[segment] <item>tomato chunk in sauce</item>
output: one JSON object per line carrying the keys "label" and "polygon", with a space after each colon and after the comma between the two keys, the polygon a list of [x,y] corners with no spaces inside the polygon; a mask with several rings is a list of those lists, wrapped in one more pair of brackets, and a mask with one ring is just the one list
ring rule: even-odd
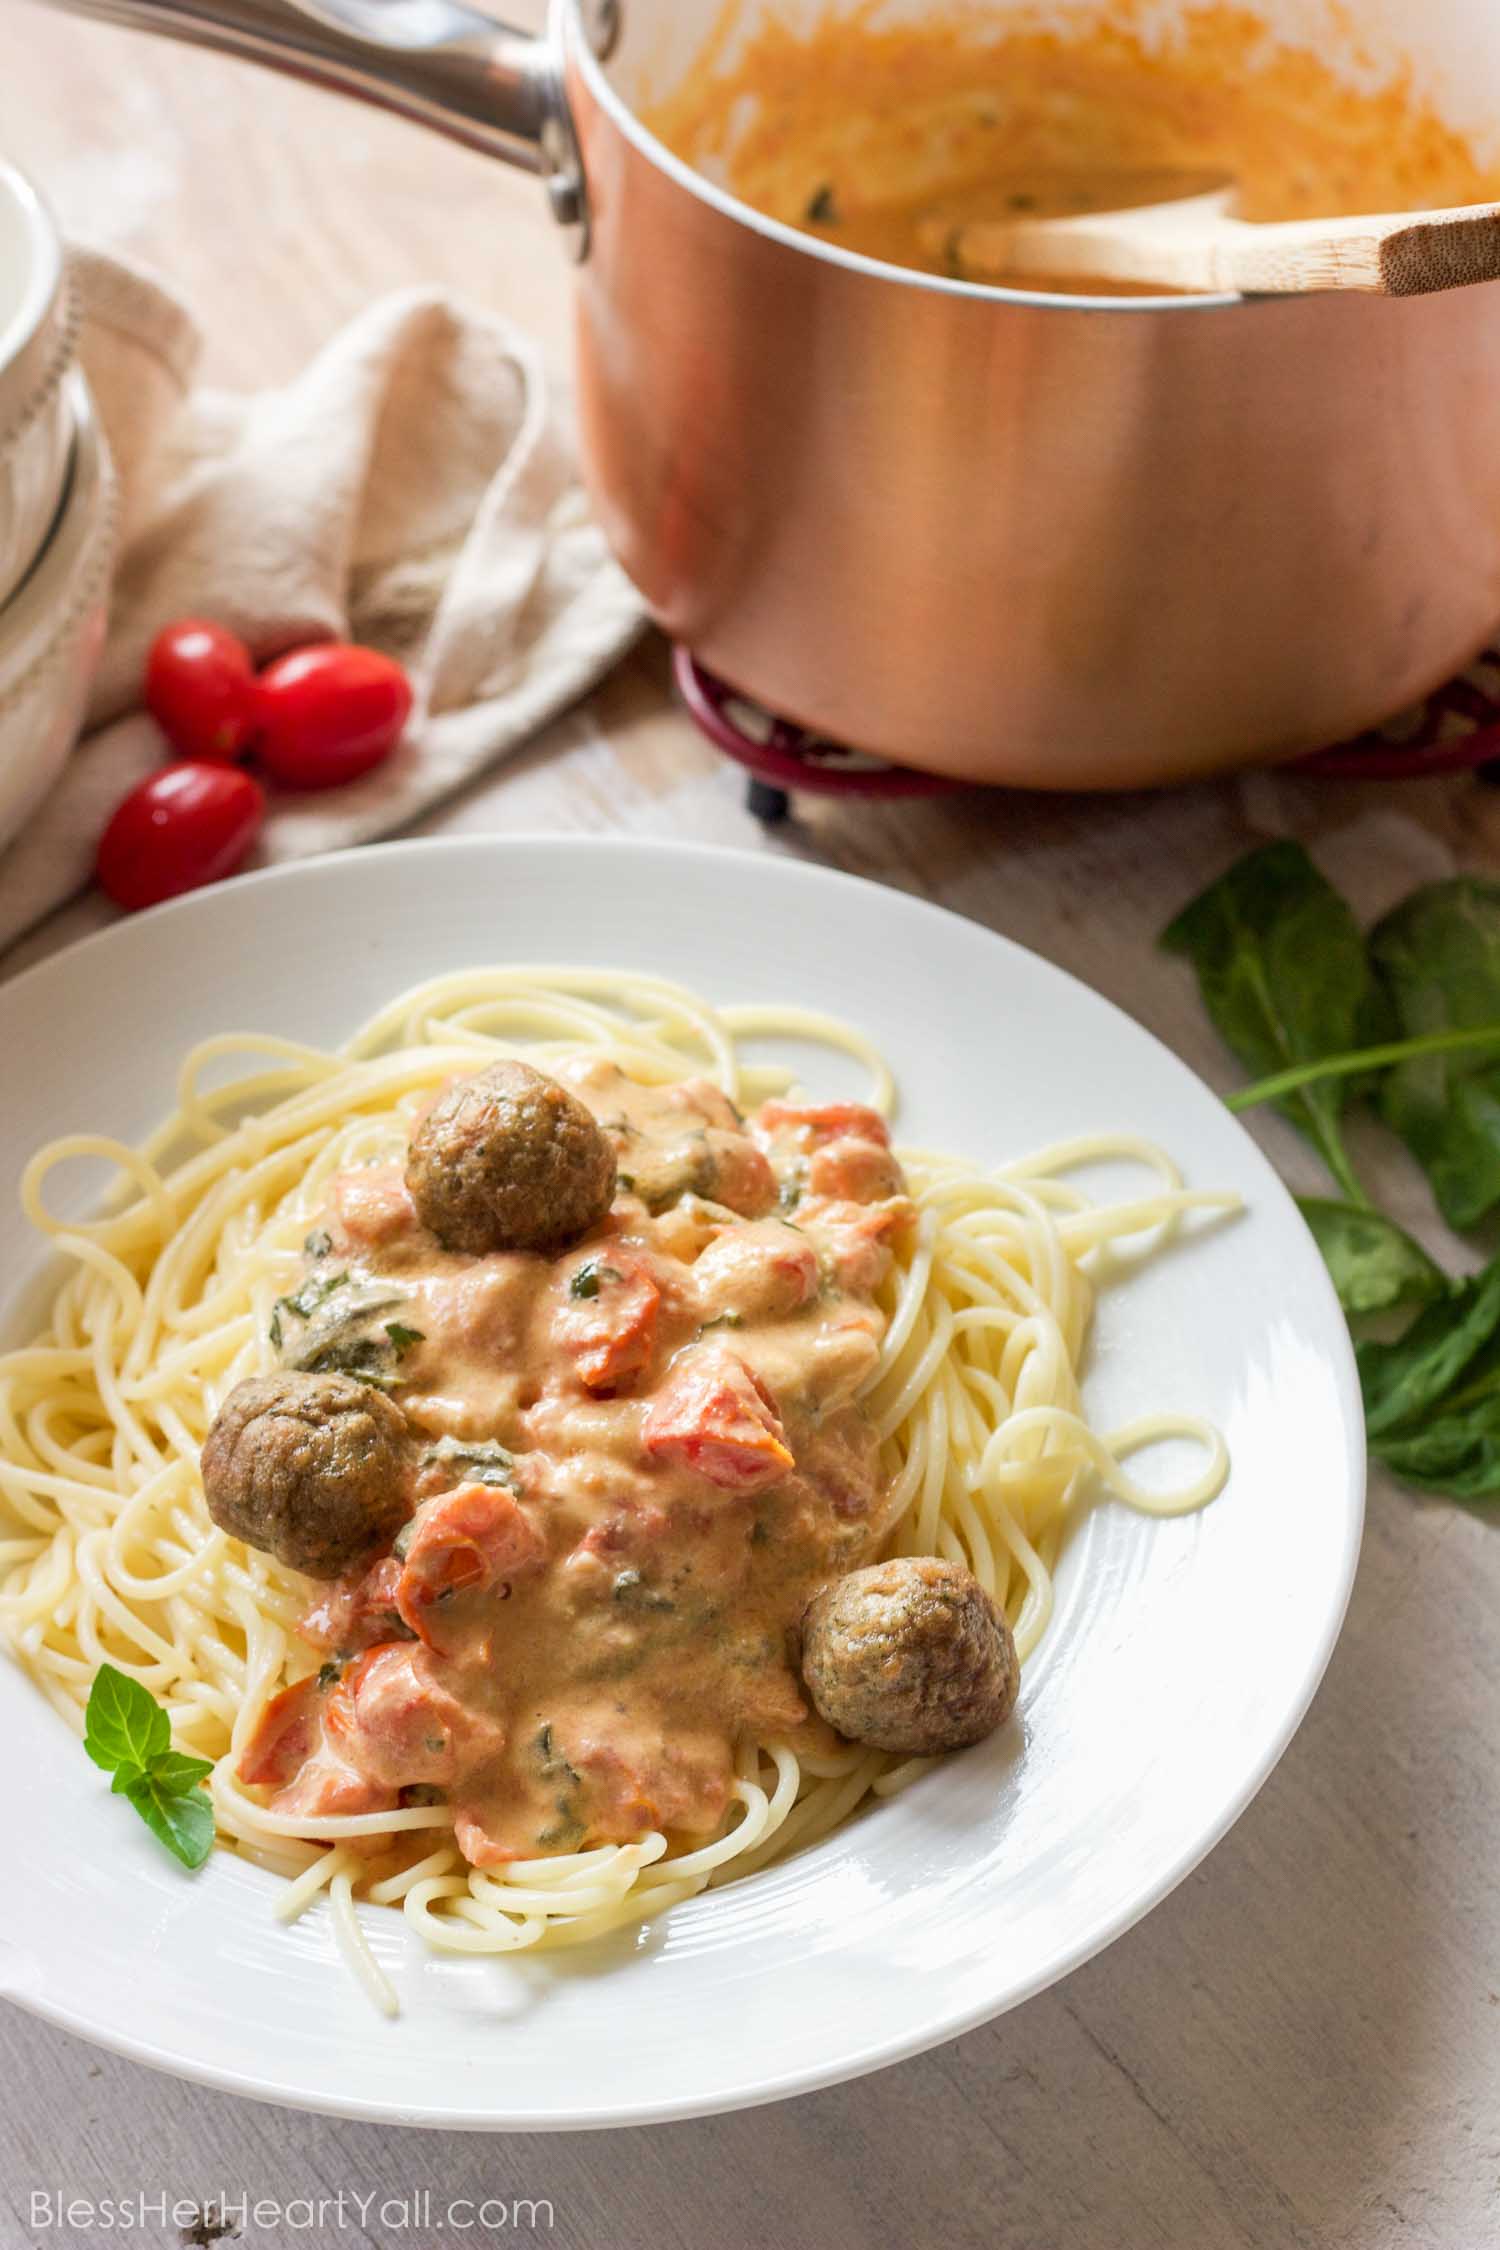
{"label": "tomato chunk in sauce", "polygon": [[303,1635],[329,1661],[271,1701],[239,1756],[240,1777],[307,1821],[439,1795],[451,1805],[459,1848],[477,1865],[637,1839],[652,1830],[699,1841],[723,1828],[742,1739],[823,1739],[796,1674],[796,1626],[812,1593],[873,1554],[885,1531],[876,1443],[857,1396],[877,1361],[887,1318],[878,1298],[911,1209],[883,1119],[863,1105],[767,1103],[747,1118],[708,1080],[647,1087],[604,1059],[581,1058],[557,1071],[614,1144],[619,1175],[612,1209],[588,1236],[556,1254],[450,1252],[422,1229],[398,1165],[358,1166],[336,1177],[309,1246],[308,1282],[287,1319],[286,1357],[319,1341],[377,1374],[405,1415],[417,1452],[411,1514],[389,1550],[316,1594]]}
{"label": "tomato chunk in sauce", "polygon": [[686,1353],[648,1409],[642,1425],[642,1446],[650,1459],[689,1472],[728,1492],[747,1492],[776,1481],[795,1465],[770,1392],[742,1358],[718,1345]]}

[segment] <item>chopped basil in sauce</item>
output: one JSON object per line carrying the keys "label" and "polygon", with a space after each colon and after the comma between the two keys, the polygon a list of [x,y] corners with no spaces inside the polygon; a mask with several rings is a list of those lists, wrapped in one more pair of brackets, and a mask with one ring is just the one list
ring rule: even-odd
{"label": "chopped basil in sauce", "polygon": [[[383,1332],[372,1332],[369,1324],[381,1313],[402,1307],[408,1300],[406,1291],[371,1285],[346,1268],[331,1276],[310,1275],[296,1291],[277,1299],[269,1329],[270,1340],[288,1367],[308,1373],[338,1372],[382,1389],[395,1383],[399,1355],[423,1334],[396,1321],[384,1324]],[[295,1342],[289,1339],[288,1321],[304,1324]]]}
{"label": "chopped basil in sauce", "polygon": [[540,1770],[548,1776],[560,1774],[574,1784],[580,1783],[582,1776],[578,1771],[554,1745],[553,1731],[550,1723],[544,1723],[538,1733],[536,1740]]}
{"label": "chopped basil in sauce", "polygon": [[351,1276],[347,1269],[331,1277],[310,1276],[295,1293],[284,1295],[277,1300],[278,1308],[306,1321],[335,1292],[349,1283]]}
{"label": "chopped basil in sauce", "polygon": [[511,1490],[517,1489],[513,1454],[496,1440],[462,1440],[446,1435],[429,1448],[424,1455],[424,1466],[438,1466],[455,1470],[464,1481]]}

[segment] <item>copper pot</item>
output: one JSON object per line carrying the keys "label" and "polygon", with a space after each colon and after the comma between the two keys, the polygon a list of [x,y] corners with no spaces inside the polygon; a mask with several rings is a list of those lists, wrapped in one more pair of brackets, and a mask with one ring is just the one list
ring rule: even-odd
{"label": "copper pot", "polygon": [[81,12],[232,50],[377,101],[540,172],[578,258],[577,357],[585,474],[609,539],[661,625],[746,694],[817,731],[919,767],[999,783],[1082,789],[1160,783],[1303,752],[1354,734],[1442,684],[1483,647],[1500,613],[1500,284],[1402,302],[1373,298],[1084,300],[1014,294],[880,266],[762,218],[680,164],[638,122],[617,87],[631,82],[631,54],[672,31],[673,0],[629,0],[618,54],[616,0],[555,0],[547,37],[532,41],[441,0],[182,0],[63,0]]}

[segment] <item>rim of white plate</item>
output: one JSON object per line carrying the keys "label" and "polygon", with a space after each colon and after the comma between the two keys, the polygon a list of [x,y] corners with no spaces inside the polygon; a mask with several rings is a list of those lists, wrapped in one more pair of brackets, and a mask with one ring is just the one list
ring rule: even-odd
{"label": "rim of white plate", "polygon": [[[1173,1891],[1225,1836],[1260,1790],[1293,1739],[1321,1682],[1344,1621],[1359,1556],[1366,1484],[1362,1407],[1352,1346],[1321,1258],[1290,1193],[1238,1119],[1222,1111],[1265,1195],[1307,1243],[1309,1286],[1322,1288],[1331,1368],[1348,1445],[1346,1486],[1341,1498],[1342,1537],[1319,1632],[1303,1655],[1300,1681],[1272,1735],[1242,1772],[1198,1837],[1135,1889],[1111,1916],[998,1996],[984,1990],[887,2038],[755,2081],[689,2096],[597,2106],[565,2116],[549,2109],[483,2113],[411,2101],[349,2099],[321,2086],[292,2085],[255,2071],[203,2063],[166,2040],[99,2024],[82,2009],[21,1988],[4,1993],[20,2006],[122,2056],[211,2088],[322,2113],[438,2129],[564,2131],[666,2122],[757,2106],[880,2070],[964,2034],[1049,1988],[1116,1941]],[[433,862],[532,852],[717,864],[742,870],[771,887],[850,889],[880,897],[894,914],[973,931],[1034,973],[1038,968],[1126,1026],[1193,1094],[1223,1108],[1211,1089],[1151,1031],[1072,973],[979,922],[881,883],[815,864],[687,840],[525,833],[389,841],[259,869],[92,933],[0,985],[0,1023],[12,1008],[102,950],[132,943],[136,932],[212,912],[216,903],[355,866],[421,857]]]}

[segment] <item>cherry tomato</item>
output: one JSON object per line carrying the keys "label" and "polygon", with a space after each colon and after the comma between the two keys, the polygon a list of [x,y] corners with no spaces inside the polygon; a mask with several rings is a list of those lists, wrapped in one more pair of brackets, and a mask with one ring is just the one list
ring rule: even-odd
{"label": "cherry tomato", "polygon": [[396,746],[411,708],[412,692],[406,674],[397,663],[376,651],[352,644],[329,643],[296,651],[273,662],[260,677],[258,752],[266,771],[285,788],[303,790],[332,787],[354,780],[382,762]]}
{"label": "cherry tomato", "polygon": [[180,760],[153,771],[120,802],[99,843],[95,872],[100,885],[115,902],[129,910],[143,908],[224,877],[240,866],[261,825],[265,800],[260,784],[240,768],[220,762]]}
{"label": "cherry tomato", "polygon": [[144,701],[177,755],[195,758],[233,760],[249,745],[255,729],[259,693],[250,654],[242,642],[220,625],[200,619],[182,619],[165,626],[153,643],[146,667]]}

